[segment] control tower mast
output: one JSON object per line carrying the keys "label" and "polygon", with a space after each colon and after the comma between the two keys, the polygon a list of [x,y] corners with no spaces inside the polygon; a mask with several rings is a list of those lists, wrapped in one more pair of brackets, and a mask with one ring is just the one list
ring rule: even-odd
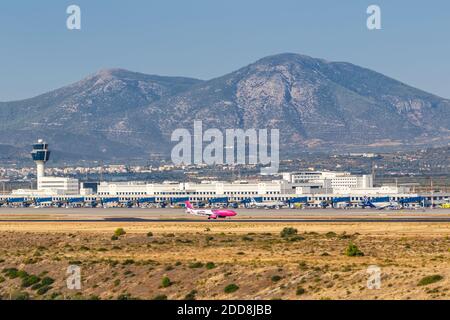
{"label": "control tower mast", "polygon": [[49,159],[50,155],[50,151],[48,149],[48,144],[46,143],[41,139],[39,139],[37,143],[33,145],[33,150],[31,153],[33,161],[36,163],[37,169],[37,189],[40,189],[40,181],[43,176],[44,178],[45,172],[45,164]]}

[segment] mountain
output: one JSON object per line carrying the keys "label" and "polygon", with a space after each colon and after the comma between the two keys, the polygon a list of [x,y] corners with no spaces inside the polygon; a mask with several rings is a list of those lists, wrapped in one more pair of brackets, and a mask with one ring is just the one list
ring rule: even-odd
{"label": "mountain", "polygon": [[335,63],[296,54],[283,54],[265,58],[237,71],[216,79],[199,84],[187,91],[152,104],[147,108],[146,113],[153,118],[161,119],[161,110],[172,115],[168,120],[160,121],[164,136],[169,134],[173,128],[180,127],[191,128],[194,119],[203,120],[205,127],[230,128],[279,128],[285,149],[298,149],[320,147],[332,149],[341,147],[356,148],[372,144],[376,146],[423,143],[421,142],[448,142],[450,138],[450,101],[416,89],[378,73],[347,63]]}
{"label": "mountain", "polygon": [[6,145],[0,144],[0,161],[11,161],[13,162],[18,160],[16,159],[23,159],[30,154],[23,148],[18,148],[10,145]]}
{"label": "mountain", "polygon": [[[125,158],[136,156],[142,156],[144,152],[150,148],[158,148],[160,142],[154,139],[159,133],[155,124],[149,118],[146,125],[137,129],[129,122],[129,115],[163,98],[177,94],[200,82],[200,80],[178,77],[164,77],[137,73],[119,69],[101,71],[69,86],[27,100],[5,103],[0,103],[0,143],[21,146],[29,145],[39,137],[45,138],[51,145],[52,149],[78,154],[80,158],[91,159]],[[127,139],[128,135],[134,138]]]}
{"label": "mountain", "polygon": [[281,133],[282,153],[292,155],[307,150],[356,150],[393,147],[397,148],[430,145],[447,145],[450,140],[450,101],[414,88],[376,72],[348,63],[327,61],[297,54],[282,54],[264,58],[227,75],[207,81],[185,78],[151,76],[117,69],[101,71],[77,83],[28,100],[4,103],[0,103],[0,143],[24,147],[38,137],[44,137],[55,149],[77,154],[82,158],[115,158],[148,157],[149,153],[169,153],[171,148],[170,135],[175,128],[186,128],[192,132],[194,120],[202,120],[205,128],[217,128],[223,131],[228,128],[279,128]]}

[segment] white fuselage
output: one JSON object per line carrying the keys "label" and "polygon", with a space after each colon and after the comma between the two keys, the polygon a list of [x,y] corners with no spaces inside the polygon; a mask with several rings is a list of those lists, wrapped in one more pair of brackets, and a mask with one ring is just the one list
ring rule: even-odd
{"label": "white fuselage", "polygon": [[208,209],[192,209],[188,208],[187,210],[186,208],[186,213],[193,215],[200,216],[210,216],[214,215],[213,211]]}
{"label": "white fuselage", "polygon": [[387,202],[373,203],[374,208],[379,210],[388,209],[397,209],[401,208],[401,205],[399,203],[392,201],[391,202]]}
{"label": "white fuselage", "polygon": [[253,206],[257,208],[261,208],[276,207],[280,207],[285,205],[284,203],[280,202],[250,202],[251,206]]}

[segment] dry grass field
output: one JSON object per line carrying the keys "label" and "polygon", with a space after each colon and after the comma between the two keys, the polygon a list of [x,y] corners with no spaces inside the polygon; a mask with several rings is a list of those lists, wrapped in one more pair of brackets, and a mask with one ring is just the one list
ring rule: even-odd
{"label": "dry grass field", "polygon": [[[44,222],[40,223],[5,222],[0,225],[0,295],[2,299],[384,299],[450,299],[450,224],[445,223],[238,223],[69,223]],[[81,290],[68,290],[66,284],[68,265],[81,266]],[[371,264],[381,267],[381,290],[367,289],[367,269]],[[344,253],[351,242],[365,255],[349,256]],[[126,233],[113,240],[116,228],[123,228]],[[286,227],[297,229],[283,237],[280,233]]]}

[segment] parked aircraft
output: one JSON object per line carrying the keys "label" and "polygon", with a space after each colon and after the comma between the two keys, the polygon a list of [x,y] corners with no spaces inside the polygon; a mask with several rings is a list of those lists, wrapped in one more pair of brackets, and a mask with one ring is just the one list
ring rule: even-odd
{"label": "parked aircraft", "polygon": [[367,197],[359,204],[363,208],[373,208],[379,210],[389,209],[393,210],[397,209],[401,209],[402,207],[399,203],[394,201],[378,202],[374,202],[370,201]]}
{"label": "parked aircraft", "polygon": [[280,201],[262,202],[257,202],[254,198],[250,198],[250,205],[251,207],[269,209],[278,209],[283,206],[285,206],[285,203]]}

